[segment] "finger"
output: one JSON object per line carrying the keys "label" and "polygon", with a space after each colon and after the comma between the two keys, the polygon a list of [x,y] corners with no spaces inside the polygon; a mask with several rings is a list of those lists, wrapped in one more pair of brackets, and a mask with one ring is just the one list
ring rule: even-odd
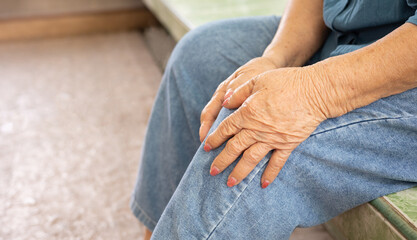
{"label": "finger", "polygon": [[232,109],[240,107],[247,98],[252,95],[252,91],[255,84],[257,78],[252,78],[252,79],[248,81],[244,84],[237,88],[229,98],[225,99],[222,105],[227,108]]}
{"label": "finger", "polygon": [[242,152],[256,142],[256,141],[251,135],[249,130],[244,130],[241,131],[228,141],[225,147],[221,152],[214,160],[211,166],[210,171],[210,175],[214,176],[218,174],[224,170],[240,156]]}
{"label": "finger", "polygon": [[241,126],[242,120],[242,116],[239,109],[238,109],[222,121],[216,129],[207,138],[205,143],[204,150],[208,152],[209,151],[218,147],[222,144],[227,140],[238,133],[242,128]]}
{"label": "finger", "polygon": [[266,188],[269,184],[273,182],[278,175],[290,155],[291,151],[292,150],[274,150],[272,154],[268,164],[261,178],[261,184],[262,188]]}
{"label": "finger", "polygon": [[253,74],[242,74],[233,79],[229,79],[231,80],[228,84],[226,93],[224,97],[224,100],[230,97],[234,91],[236,89],[248,81],[253,77]]}
{"label": "finger", "polygon": [[271,149],[269,145],[262,143],[256,143],[245,151],[241,159],[237,164],[229,176],[227,183],[227,187],[232,187],[236,185],[244,179],[255,167],[262,159],[262,158],[266,156]]}
{"label": "finger", "polygon": [[226,89],[226,88],[224,83],[222,83],[217,89],[212,98],[204,108],[202,111],[200,121],[201,121],[201,125],[199,130],[200,142],[204,141],[205,138],[211,127],[213,123],[217,117],[219,112],[222,107],[222,104]]}

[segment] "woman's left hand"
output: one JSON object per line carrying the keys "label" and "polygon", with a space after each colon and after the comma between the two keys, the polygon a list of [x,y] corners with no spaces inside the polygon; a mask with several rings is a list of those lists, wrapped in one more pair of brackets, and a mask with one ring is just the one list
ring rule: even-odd
{"label": "woman's left hand", "polygon": [[227,186],[231,187],[242,181],[269,152],[274,150],[261,180],[262,188],[267,187],[275,179],[293,150],[311,134],[322,121],[326,119],[328,110],[325,104],[325,97],[323,93],[328,92],[326,88],[325,79],[319,79],[318,74],[310,68],[285,68],[266,72],[254,78],[234,91],[226,101],[225,107],[230,109],[238,108],[235,112],[228,116],[206,140],[204,149],[208,151],[218,147],[230,138],[222,152],[214,159],[209,173],[214,176],[223,171],[243,153],[242,157],[228,178]]}

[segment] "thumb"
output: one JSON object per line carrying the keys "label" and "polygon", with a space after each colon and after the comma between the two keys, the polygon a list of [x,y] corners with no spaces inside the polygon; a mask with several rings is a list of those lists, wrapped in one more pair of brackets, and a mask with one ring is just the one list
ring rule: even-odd
{"label": "thumb", "polygon": [[239,87],[226,99],[224,101],[222,105],[227,108],[232,109],[234,109],[240,107],[247,98],[252,95],[253,88],[256,82],[256,77],[248,81],[244,84]]}

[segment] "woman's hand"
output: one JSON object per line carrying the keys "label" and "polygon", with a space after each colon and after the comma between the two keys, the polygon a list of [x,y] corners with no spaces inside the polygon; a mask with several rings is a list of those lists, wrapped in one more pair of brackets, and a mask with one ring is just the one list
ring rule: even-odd
{"label": "woman's hand", "polygon": [[203,110],[201,114],[201,124],[199,133],[201,142],[203,141],[222,107],[222,103],[233,93],[233,91],[254,77],[260,74],[270,70],[276,69],[280,67],[285,67],[283,62],[281,63],[276,59],[273,60],[269,58],[265,57],[259,57],[253,59],[235,71],[235,72],[219,85],[212,98],[207,104]]}
{"label": "woman's hand", "polygon": [[239,108],[224,120],[213,133],[207,137],[204,149],[208,151],[218,147],[230,138],[222,152],[214,160],[209,174],[216,175],[225,169],[243,153],[243,156],[231,173],[226,184],[231,187],[237,184],[247,176],[269,151],[274,150],[261,180],[263,188],[267,187],[276,177],[282,168],[290,154],[299,144],[307,138],[326,117],[327,110],[323,93],[328,90],[324,79],[320,79],[317,73],[310,68],[283,68],[266,72],[250,80],[235,90],[225,101],[225,108]]}

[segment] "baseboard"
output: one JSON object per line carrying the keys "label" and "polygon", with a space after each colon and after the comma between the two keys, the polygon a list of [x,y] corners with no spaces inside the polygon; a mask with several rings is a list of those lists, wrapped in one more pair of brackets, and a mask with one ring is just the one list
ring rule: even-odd
{"label": "baseboard", "polygon": [[132,9],[101,12],[96,12],[50,16],[31,17],[11,19],[4,19],[0,20],[0,41],[47,38],[54,37],[70,36],[83,34],[105,32],[144,28],[156,24],[158,20],[145,8],[139,8],[137,9]]}

